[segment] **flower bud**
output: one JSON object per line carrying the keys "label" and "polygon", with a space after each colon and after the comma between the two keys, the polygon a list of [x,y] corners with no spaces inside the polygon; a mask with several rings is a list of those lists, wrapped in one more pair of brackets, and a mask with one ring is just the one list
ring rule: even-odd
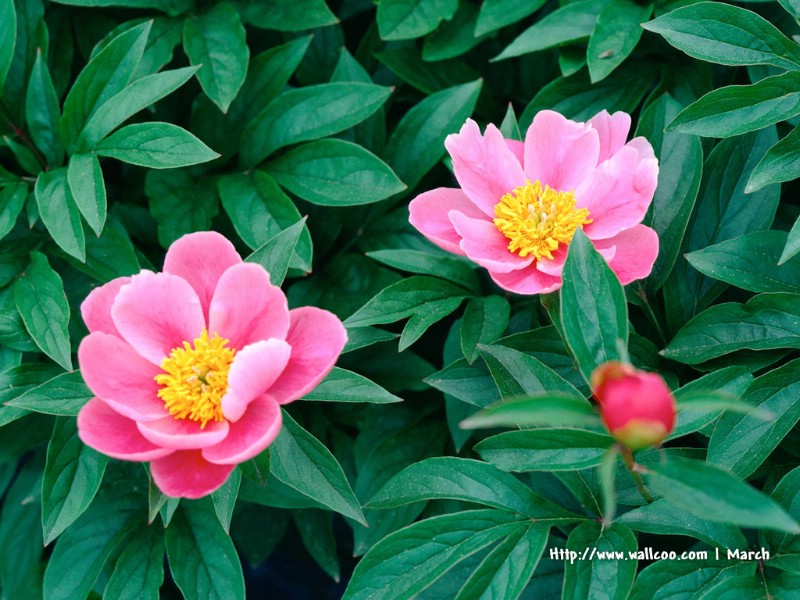
{"label": "flower bud", "polygon": [[674,429],[676,408],[674,397],[663,380],[658,374],[640,371],[628,364],[614,361],[610,361],[598,367],[591,375],[591,383],[595,397],[599,405],[603,422],[614,437],[623,444],[632,449],[639,449],[660,443]]}

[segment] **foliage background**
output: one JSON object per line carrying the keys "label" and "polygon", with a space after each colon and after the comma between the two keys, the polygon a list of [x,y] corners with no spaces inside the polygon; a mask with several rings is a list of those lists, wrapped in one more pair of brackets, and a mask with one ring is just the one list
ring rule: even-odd
{"label": "foliage background", "polygon": [[[800,230],[794,182],[798,172],[800,92],[799,6],[795,0],[754,3],[504,0],[244,0],[215,3],[198,0],[0,0],[0,570],[1,598],[168,597],[258,598],[282,589],[293,597],[430,598],[791,598],[800,586],[800,476],[795,425],[800,417]],[[236,470],[227,485],[210,499],[178,502],[159,495],[142,466],[107,460],[78,441],[74,416],[89,396],[72,358],[85,329],[77,308],[90,289],[113,278],[160,266],[167,246],[184,233],[212,228],[232,238],[244,257],[263,264],[295,305],[321,305],[346,320],[351,340],[335,372],[309,397],[288,407],[284,430],[269,452]],[[453,183],[442,141],[468,118],[501,124],[505,136],[518,139],[542,108],[584,121],[602,109],[629,111],[660,157],[659,186],[647,221],[661,236],[661,252],[650,277],[623,290],[588,245],[576,242],[561,295],[527,298],[505,295],[478,269],[429,245],[407,222],[407,202],[418,192]],[[634,365],[659,372],[677,392],[679,427],[663,448],[638,453],[654,503],[639,495],[610,438],[586,415],[587,373],[601,360],[621,356],[626,346]],[[709,550],[708,560],[551,561],[550,548]],[[461,429],[460,421],[503,399],[536,394],[541,412],[475,417],[502,429]],[[769,561],[715,559],[713,548],[762,548],[772,553]],[[311,558],[327,576],[279,580]],[[525,419],[536,428],[513,429]]]}

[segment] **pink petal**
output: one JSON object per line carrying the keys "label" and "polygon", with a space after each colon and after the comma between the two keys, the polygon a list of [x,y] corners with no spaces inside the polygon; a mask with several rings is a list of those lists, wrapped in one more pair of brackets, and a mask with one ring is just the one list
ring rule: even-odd
{"label": "pink petal", "polygon": [[237,422],[245,412],[249,404],[268,390],[284,370],[289,360],[292,350],[291,346],[283,340],[271,339],[252,344],[244,348],[236,354],[228,375],[228,390],[222,401],[223,414],[229,422]]}
{"label": "pink petal", "polygon": [[561,287],[561,278],[552,276],[541,272],[537,269],[532,267],[530,268],[522,269],[508,273],[502,273],[490,272],[490,275],[497,285],[506,290],[516,293],[528,295],[549,293]]}
{"label": "pink petal", "polygon": [[157,395],[159,386],[153,378],[160,370],[141,356],[127,343],[116,336],[96,331],[83,339],[78,350],[78,357],[82,376],[89,388],[109,406],[121,415],[130,419],[147,421],[161,419],[168,415],[163,402]]}
{"label": "pink petal", "polygon": [[209,333],[217,333],[230,341],[231,347],[239,350],[254,342],[271,338],[285,339],[289,326],[289,314],[287,300],[281,289],[271,284],[268,273],[259,265],[250,263],[241,263],[230,268],[221,277],[211,302],[209,314]]}
{"label": "pink petal", "polygon": [[469,216],[477,218],[486,218],[483,212],[474,205],[460,189],[446,188],[438,188],[431,191],[418,195],[409,205],[410,216],[408,221],[429,240],[445,250],[463,256],[464,252],[459,247],[460,238],[448,217],[448,213],[452,210],[457,210]]}
{"label": "pink petal", "polygon": [[202,450],[205,460],[218,464],[237,464],[250,459],[259,454],[270,445],[280,431],[282,423],[282,417],[280,407],[274,399],[267,394],[250,403],[245,414],[238,422],[231,424],[230,434],[220,444]]}
{"label": "pink petal", "polygon": [[505,139],[506,144],[512,152],[521,166],[522,164],[524,169],[524,156],[525,146],[523,142],[517,140],[511,139]]}
{"label": "pink petal", "polygon": [[235,467],[234,465],[218,465],[210,463],[204,459],[200,450],[175,452],[168,457],[156,460],[151,463],[151,473],[153,480],[157,486],[165,495],[177,498],[181,497],[196,499],[208,495],[223,485]]}
{"label": "pink petal", "polygon": [[117,328],[124,338],[140,355],[159,366],[166,356],[185,341],[191,341],[200,335],[205,324],[200,303],[192,287],[183,279],[177,276],[164,273],[155,274],[144,271],[132,278],[130,283],[120,290],[114,302],[111,313]]}
{"label": "pink petal", "polygon": [[182,277],[193,287],[201,303],[204,315],[207,321],[209,306],[219,279],[229,267],[242,262],[241,257],[227,238],[215,232],[197,232],[185,235],[173,243],[168,250],[165,258],[163,271]]}
{"label": "pink petal", "polygon": [[460,244],[461,248],[470,259],[492,272],[505,273],[515,270],[525,268],[533,262],[533,255],[523,258],[508,249],[509,239],[499,231],[493,223],[484,219],[474,219],[454,210],[448,214],[458,234],[462,237]]}
{"label": "pink petal", "polygon": [[121,337],[111,316],[111,309],[114,301],[120,289],[131,281],[130,277],[119,277],[91,291],[81,305],[81,313],[85,324],[90,332],[103,332]]}
{"label": "pink petal", "polygon": [[625,145],[628,147],[632,147],[638,151],[640,160],[656,158],[654,152],[653,147],[647,139],[643,137],[635,137]]}
{"label": "pink petal", "polygon": [[79,436],[84,443],[97,451],[114,458],[132,461],[147,461],[163,457],[172,453],[171,449],[163,448],[152,443],[142,436],[133,420],[123,417],[98,398],[92,398],[81,410],[77,418]]}
{"label": "pink petal", "polygon": [[630,129],[631,121],[630,115],[624,112],[617,112],[610,114],[604,109],[587,122],[598,132],[600,144],[600,149],[598,162],[602,162],[613,156],[618,150],[624,146]]}
{"label": "pink petal", "polygon": [[169,416],[158,421],[138,422],[137,426],[142,435],[153,443],[159,446],[176,450],[200,449],[218,444],[228,435],[229,427],[227,421],[209,421],[203,430],[199,422],[186,419],[179,419]]}
{"label": "pink petal", "polygon": [[462,189],[469,199],[487,215],[494,217],[494,207],[505,194],[526,183],[526,178],[519,161],[509,148],[499,130],[493,125],[488,125],[482,137],[478,125],[469,118],[458,134],[450,134],[445,141],[445,145],[453,161],[454,173]]}
{"label": "pink petal", "polygon": [[332,369],[347,340],[346,330],[339,319],[330,312],[313,307],[302,307],[290,311],[291,327],[286,339],[292,348],[291,356],[286,368],[268,393],[280,404],[285,404],[302,397],[312,390]]}
{"label": "pink petal", "polygon": [[536,260],[536,268],[543,273],[557,277],[561,277],[564,265],[568,252],[569,245],[561,245],[553,253],[553,260],[543,259]]}
{"label": "pink petal", "polygon": [[645,215],[653,197],[657,183],[658,165],[655,159],[640,159],[638,151],[633,147],[626,145],[610,159],[599,165],[592,175],[576,192],[576,206],[588,208],[591,222],[583,227],[585,232],[592,240],[608,238],[641,222]]}
{"label": "pink petal", "polygon": [[621,232],[612,238],[600,240],[593,240],[593,244],[602,253],[609,248],[614,250],[613,258],[609,259],[609,265],[619,278],[622,284],[625,285],[635,280],[647,277],[650,273],[658,254],[659,246],[659,240],[655,230],[643,225],[637,225]]}
{"label": "pink petal", "polygon": [[540,111],[534,118],[525,138],[525,172],[530,181],[539,180],[543,186],[547,185],[559,191],[569,191],[577,188],[591,173],[597,164],[600,150],[599,134],[589,125],[572,121],[553,111]]}

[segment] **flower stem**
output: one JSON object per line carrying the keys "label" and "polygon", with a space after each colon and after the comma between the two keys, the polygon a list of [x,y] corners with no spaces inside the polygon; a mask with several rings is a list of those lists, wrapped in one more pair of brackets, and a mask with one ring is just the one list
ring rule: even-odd
{"label": "flower stem", "polygon": [[652,503],[654,500],[647,489],[639,471],[639,466],[634,459],[632,450],[624,446],[620,445],[620,453],[627,468],[633,478],[638,490],[647,503]]}

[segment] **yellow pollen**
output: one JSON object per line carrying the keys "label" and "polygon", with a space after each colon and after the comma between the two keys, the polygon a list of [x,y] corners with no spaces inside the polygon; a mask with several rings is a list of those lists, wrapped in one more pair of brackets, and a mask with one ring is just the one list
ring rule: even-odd
{"label": "yellow pollen", "polygon": [[523,258],[531,254],[538,260],[544,258],[553,259],[552,252],[556,250],[560,244],[569,244],[577,228],[592,222],[587,208],[576,209],[574,191],[558,192],[545,185],[543,190],[540,180],[526,184],[504,195],[494,208],[496,217],[493,221],[498,230],[510,240],[508,247],[509,251],[518,253]]}
{"label": "yellow pollen", "polygon": [[177,347],[161,362],[161,367],[165,372],[155,376],[155,380],[161,387],[156,394],[163,400],[168,411],[176,419],[187,419],[200,422],[203,430],[209,421],[223,421],[221,401],[227,390],[228,373],[236,350],[226,347],[229,341],[216,334],[210,339],[205,327],[200,336],[191,343],[184,341],[181,347]]}

